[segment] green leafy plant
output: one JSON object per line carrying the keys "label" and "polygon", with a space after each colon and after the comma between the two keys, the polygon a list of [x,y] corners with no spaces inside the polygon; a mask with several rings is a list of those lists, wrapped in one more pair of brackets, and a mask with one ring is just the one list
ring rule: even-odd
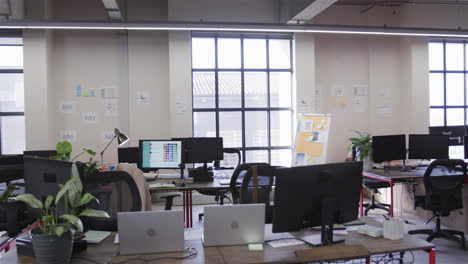
{"label": "green leafy plant", "polygon": [[15,191],[15,186],[10,184],[10,185],[7,186],[7,188],[0,197],[0,202],[7,202],[10,194],[14,189]]}
{"label": "green leafy plant", "polygon": [[[41,209],[42,219],[42,223],[40,227],[42,234],[60,236],[69,230],[82,232],[83,226],[79,216],[106,217],[110,216],[104,211],[96,210],[83,207],[96,198],[92,194],[88,193],[82,194],[83,188],[75,162],[72,166],[72,177],[63,185],[58,185],[61,187],[55,198],[49,194],[44,203],[43,203],[31,194],[24,194],[16,197],[16,200],[23,201],[33,208]],[[58,215],[58,205],[62,197],[64,200],[65,210],[64,214]],[[60,224],[59,220],[63,221]]]}
{"label": "green leafy plant", "polygon": [[89,174],[99,171],[98,166],[98,162],[93,160],[96,154],[97,153],[92,150],[83,148],[83,151],[72,159],[72,161],[73,161],[80,156],[85,153],[89,154],[91,156],[87,162],[85,163],[84,164],[84,168]]}
{"label": "green leafy plant", "polygon": [[353,131],[358,134],[359,137],[355,137],[347,139],[351,142],[351,144],[348,148],[348,152],[353,150],[357,152],[356,153],[358,160],[362,161],[367,157],[371,157],[372,155],[372,138],[370,134],[366,132],[362,132],[362,133],[356,130]]}
{"label": "green leafy plant", "polygon": [[65,140],[65,141],[58,142],[56,146],[57,155],[49,157],[50,159],[59,160],[69,161],[70,159],[71,154],[72,150],[72,146],[71,143]]}

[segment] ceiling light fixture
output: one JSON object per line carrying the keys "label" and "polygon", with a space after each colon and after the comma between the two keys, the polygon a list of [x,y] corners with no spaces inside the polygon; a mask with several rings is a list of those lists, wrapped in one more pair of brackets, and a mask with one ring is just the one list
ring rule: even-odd
{"label": "ceiling light fixture", "polygon": [[468,30],[460,29],[418,28],[392,27],[360,26],[327,25],[305,24],[296,25],[288,24],[274,24],[244,23],[182,22],[178,21],[164,22],[142,22],[138,21],[128,22],[117,22],[113,21],[109,22],[95,21],[31,21],[24,20],[20,21],[0,21],[0,29],[49,29],[90,30],[157,30],[180,31],[231,31],[240,32],[301,33],[315,33],[348,34],[381,35],[408,36],[446,37],[461,38],[468,38]]}

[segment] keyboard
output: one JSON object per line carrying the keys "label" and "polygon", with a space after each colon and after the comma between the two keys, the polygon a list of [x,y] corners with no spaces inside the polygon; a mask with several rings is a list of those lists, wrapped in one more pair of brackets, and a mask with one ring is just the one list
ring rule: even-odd
{"label": "keyboard", "polygon": [[230,179],[221,179],[220,181],[219,179],[219,184],[222,185],[229,185],[230,183]]}
{"label": "keyboard", "polygon": [[175,187],[175,184],[169,183],[153,183],[149,185],[149,188],[158,188],[171,187]]}

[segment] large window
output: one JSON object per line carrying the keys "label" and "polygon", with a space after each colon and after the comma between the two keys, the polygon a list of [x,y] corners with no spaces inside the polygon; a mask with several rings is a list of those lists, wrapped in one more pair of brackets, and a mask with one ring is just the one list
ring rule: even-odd
{"label": "large window", "polygon": [[468,104],[467,80],[468,82],[468,47],[466,42],[433,41],[429,43],[429,68],[430,72],[429,81],[430,109],[430,130],[447,134],[451,136],[450,145],[450,158],[463,158],[464,156],[462,136],[466,134]]}
{"label": "large window", "polygon": [[0,154],[13,154],[22,153],[25,148],[25,130],[24,107],[24,88],[23,65],[23,49],[22,38],[18,36],[6,36],[4,37],[0,35]]}
{"label": "large window", "polygon": [[193,136],[198,137],[223,137],[224,147],[233,147],[241,149],[244,162],[266,162],[276,165],[285,165],[290,166],[291,160],[292,130],[292,39],[291,35],[271,36],[212,34],[194,34],[192,36],[192,88],[193,110]]}

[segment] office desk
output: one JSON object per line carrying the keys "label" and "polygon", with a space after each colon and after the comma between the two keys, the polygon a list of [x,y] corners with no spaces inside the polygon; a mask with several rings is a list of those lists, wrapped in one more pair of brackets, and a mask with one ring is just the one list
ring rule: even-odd
{"label": "office desk", "polygon": [[[149,182],[148,185],[155,182],[162,183],[171,183],[175,182],[175,187],[149,187],[149,192],[162,191],[181,191],[183,194],[182,201],[183,199],[183,207],[184,215],[185,227],[193,227],[192,206],[192,191],[194,190],[198,191],[199,190],[205,191],[210,190],[229,190],[229,185],[223,185],[219,184],[219,180],[215,179],[211,182],[195,183],[186,183],[185,179],[158,179],[153,182]],[[186,185],[182,187],[182,183]]]}
{"label": "office desk", "polygon": [[[368,256],[392,253],[397,253],[414,250],[424,250],[430,253],[429,258],[429,264],[435,264],[435,254],[434,245],[421,239],[410,236],[406,236],[400,240],[390,240],[382,238],[374,238],[357,233],[353,231],[347,236],[345,244],[338,244],[322,248],[313,248],[307,244],[277,248],[273,248],[266,244],[264,245],[264,249],[260,251],[250,251],[247,245],[236,246],[208,247],[204,248],[200,239],[194,240],[185,240],[185,247],[192,247],[196,249],[198,253],[196,257],[180,260],[165,260],[155,261],[155,263],[190,263],[194,264],[205,263],[227,263],[231,264],[244,263],[290,263],[333,260],[347,258],[345,253],[338,251],[347,245],[362,245],[367,249],[368,253],[365,257],[367,263],[371,262]],[[119,249],[118,245],[113,244],[114,233],[98,245],[90,244],[87,250],[74,256],[71,263],[91,263],[75,257],[82,257],[91,259],[100,263],[107,263],[110,256],[113,256]],[[0,259],[1,263],[24,264],[37,263],[34,258],[22,256],[16,254],[16,247]],[[120,256],[112,258],[113,262],[119,262],[124,261],[130,258],[139,257],[147,259],[166,257],[181,257],[189,254],[180,253],[168,253]],[[298,257],[295,252],[309,249],[313,249],[314,256],[304,256]],[[279,234],[274,234],[274,238],[286,237],[290,237],[290,233],[283,233]],[[312,233],[309,231],[303,231],[303,236]],[[266,225],[266,229],[271,231],[271,225]]]}
{"label": "office desk", "polygon": [[[362,172],[364,177],[375,179],[391,183],[390,184],[390,216],[393,217],[393,187],[395,183],[418,183],[424,176],[426,168],[418,168],[417,170],[404,172],[398,171],[393,171],[387,172],[383,170],[374,169],[367,171]],[[363,217],[363,191],[361,186],[360,210],[360,216]]]}

